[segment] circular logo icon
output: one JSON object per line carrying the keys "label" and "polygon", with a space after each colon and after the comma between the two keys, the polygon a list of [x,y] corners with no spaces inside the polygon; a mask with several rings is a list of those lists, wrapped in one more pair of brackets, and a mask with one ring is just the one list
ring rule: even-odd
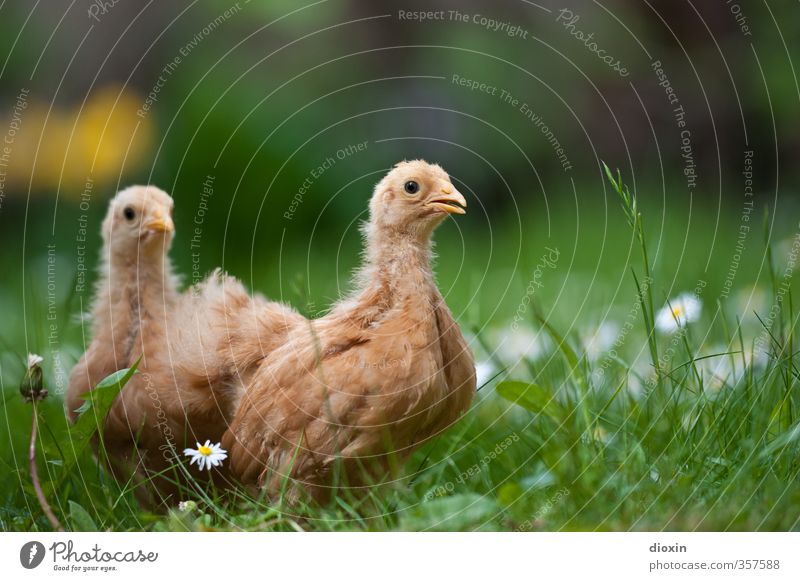
{"label": "circular logo icon", "polygon": [[24,544],[20,551],[20,561],[23,567],[27,569],[33,569],[40,565],[44,558],[45,554],[45,548],[43,544],[37,541],[32,541]]}

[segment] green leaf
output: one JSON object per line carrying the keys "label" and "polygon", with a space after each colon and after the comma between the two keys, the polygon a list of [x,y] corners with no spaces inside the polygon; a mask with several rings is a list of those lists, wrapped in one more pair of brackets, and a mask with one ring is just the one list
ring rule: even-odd
{"label": "green leaf", "polygon": [[88,532],[97,531],[98,528],[91,516],[81,505],[71,500],[68,502],[70,511],[69,518],[72,526],[72,530],[78,532]]}
{"label": "green leaf", "polygon": [[108,412],[122,389],[134,374],[139,362],[138,359],[131,368],[120,370],[110,375],[98,383],[95,388],[81,395],[85,401],[78,409],[79,416],[75,423],[70,429],[70,433],[74,445],[81,441],[85,446],[94,434],[101,431]]}
{"label": "green leaf", "polygon": [[70,440],[65,446],[64,469],[56,487],[61,485],[85,452],[95,434],[102,431],[106,416],[120,392],[135,373],[141,358],[140,357],[130,368],[117,371],[99,382],[94,388],[81,396],[85,401],[76,411],[80,414],[75,422],[69,429],[69,436]]}
{"label": "green leaf", "polygon": [[543,388],[535,384],[518,381],[504,381],[497,385],[496,392],[505,399],[535,413],[544,414],[559,422],[565,416],[561,406],[550,392]]}

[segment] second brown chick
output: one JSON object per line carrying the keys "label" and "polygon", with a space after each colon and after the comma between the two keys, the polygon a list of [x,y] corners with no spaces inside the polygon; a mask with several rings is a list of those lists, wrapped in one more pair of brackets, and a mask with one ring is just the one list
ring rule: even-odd
{"label": "second brown chick", "polygon": [[141,357],[138,371],[124,387],[108,414],[102,439],[114,474],[121,482],[150,480],[154,486],[138,487],[139,497],[149,506],[170,501],[183,477],[175,465],[184,447],[208,439],[219,441],[238,404],[243,384],[255,368],[254,363],[276,346],[287,328],[304,319],[290,309],[250,295],[238,281],[219,272],[181,294],[167,254],[174,234],[171,197],[154,186],[135,186],[122,191],[111,201],[103,227],[102,264],[92,311],[92,343],[71,373],[66,402],[69,417],[75,419],[82,395],[110,373],[130,366]]}

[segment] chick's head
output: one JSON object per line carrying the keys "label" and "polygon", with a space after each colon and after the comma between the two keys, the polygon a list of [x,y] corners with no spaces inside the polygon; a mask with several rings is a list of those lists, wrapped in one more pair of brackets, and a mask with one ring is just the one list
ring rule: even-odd
{"label": "chick's head", "polygon": [[108,212],[102,227],[104,241],[114,254],[148,254],[165,252],[171,243],[174,232],[174,224],[172,219],[173,199],[167,194],[155,186],[132,186],[119,192],[110,202]]}
{"label": "chick's head", "polygon": [[377,185],[370,204],[370,213],[372,225],[377,227],[394,229],[399,232],[405,232],[423,236],[427,235],[450,214],[465,214],[467,203],[463,195],[453,186],[447,173],[438,165],[421,160],[399,162]]}

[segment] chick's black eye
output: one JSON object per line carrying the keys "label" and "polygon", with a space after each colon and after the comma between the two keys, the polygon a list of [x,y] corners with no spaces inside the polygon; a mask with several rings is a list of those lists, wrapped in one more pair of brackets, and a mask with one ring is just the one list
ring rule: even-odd
{"label": "chick's black eye", "polygon": [[404,185],[404,189],[406,193],[411,194],[416,194],[420,189],[419,185],[416,181],[410,180],[412,181],[407,181]]}
{"label": "chick's black eye", "polygon": [[123,211],[123,214],[126,219],[126,220],[130,221],[134,219],[135,217],[135,212],[133,208],[129,207],[125,207]]}

